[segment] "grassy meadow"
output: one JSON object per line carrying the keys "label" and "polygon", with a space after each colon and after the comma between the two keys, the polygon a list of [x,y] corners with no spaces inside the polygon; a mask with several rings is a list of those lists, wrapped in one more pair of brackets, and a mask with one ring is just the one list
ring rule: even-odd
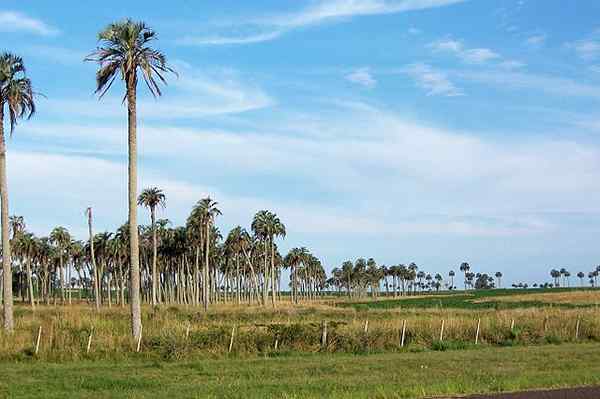
{"label": "grassy meadow", "polygon": [[256,306],[216,305],[207,312],[195,307],[143,307],[143,336],[139,343],[131,339],[128,309],[117,306],[94,311],[92,306],[82,303],[71,306],[40,306],[34,312],[26,305],[17,305],[14,335],[0,334],[0,374],[8,377],[0,386],[0,395],[7,397],[36,397],[43,389],[44,397],[121,397],[140,397],[175,395],[179,397],[382,397],[416,397],[600,384],[600,310],[597,304],[600,290],[518,290],[429,294],[412,297],[354,301],[341,297],[326,297],[317,302],[295,305],[283,300],[275,309]]}

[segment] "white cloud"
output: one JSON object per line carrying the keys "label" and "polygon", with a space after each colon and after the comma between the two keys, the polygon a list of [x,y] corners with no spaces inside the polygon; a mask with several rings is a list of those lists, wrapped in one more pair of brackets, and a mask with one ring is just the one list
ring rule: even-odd
{"label": "white cloud", "polygon": [[526,64],[520,61],[512,60],[508,60],[501,62],[499,65],[500,67],[505,69],[512,70],[523,68],[527,65]]}
{"label": "white cloud", "polygon": [[[180,77],[171,77],[162,98],[155,99],[148,96],[142,97],[138,100],[139,112],[140,117],[149,120],[183,118],[203,118],[209,116],[241,113],[269,107],[275,105],[275,100],[261,88],[255,84],[243,81],[239,73],[233,70],[225,69],[206,71],[195,69],[179,61],[176,66]],[[50,99],[44,102],[44,108],[56,113],[66,113],[94,118],[121,117],[125,109],[118,91],[119,86],[115,85],[111,90],[111,94],[100,100],[90,97],[73,100]],[[140,85],[140,93],[145,89]]]}
{"label": "white cloud", "polygon": [[46,36],[54,35],[60,33],[57,29],[48,25],[44,22],[38,19],[33,18],[22,13],[13,11],[0,11],[0,31],[5,32],[26,32]]}
{"label": "white cloud", "polygon": [[[152,184],[165,188],[169,199],[168,216],[181,224],[194,201],[208,193],[222,204],[227,224],[246,223],[254,211],[267,207],[281,214],[291,230],[300,233],[389,234],[453,234],[477,236],[504,236],[542,233],[555,228],[547,219],[523,216],[552,211],[599,210],[600,192],[596,181],[600,178],[600,150],[595,146],[545,139],[505,141],[501,143],[469,133],[428,126],[404,118],[400,115],[359,103],[341,106],[339,119],[318,119],[314,127],[294,126],[298,134],[291,135],[276,131],[242,132],[202,130],[140,124],[140,186]],[[74,153],[86,148],[105,153],[111,158],[123,155],[126,144],[124,126],[100,128],[72,125],[54,125],[36,122],[22,126],[19,137],[26,134],[35,142],[37,136],[61,145],[63,154],[25,153],[10,149],[9,168],[15,211],[25,214],[39,206],[38,197],[54,209],[39,216],[49,225],[70,213],[72,218],[91,203],[99,207],[99,217],[117,225],[125,218],[126,162],[105,161],[91,156],[65,155],[65,151]],[[287,180],[293,181],[303,196],[269,196],[268,186]],[[260,181],[264,190],[249,189],[247,194],[226,192],[232,181]],[[222,185],[211,187],[201,183],[207,177],[198,171],[218,172]],[[338,199],[335,204],[323,202],[321,197],[304,198],[315,189]],[[332,129],[334,135],[320,135],[306,130],[321,130],[319,123]],[[146,158],[161,159],[155,170],[145,162]],[[52,190],[47,190],[47,182],[52,182]],[[396,198],[392,207],[388,198]],[[40,150],[49,151],[42,143]]]}
{"label": "white cloud", "polygon": [[428,95],[455,96],[461,96],[465,94],[450,81],[446,73],[440,70],[437,70],[427,64],[421,63],[416,63],[410,65],[403,69],[403,71],[415,80],[418,86],[426,90]]}
{"label": "white cloud", "polygon": [[464,47],[463,43],[459,41],[451,39],[442,39],[444,40],[439,40],[429,44],[428,47],[432,48],[435,51],[450,52],[459,54],[463,51]]}
{"label": "white cloud", "polygon": [[461,53],[461,56],[465,62],[472,63],[484,63],[501,57],[498,54],[489,49],[485,48],[477,48],[475,49],[470,49],[465,51]]}
{"label": "white cloud", "polygon": [[293,28],[321,23],[336,19],[360,16],[376,15],[398,13],[440,7],[460,3],[466,0],[328,0],[330,1],[320,0],[311,6],[299,12],[271,17],[263,21],[278,26]]}
{"label": "white cloud", "polygon": [[177,40],[178,43],[183,45],[198,46],[237,45],[250,44],[273,40],[281,36],[282,32],[280,31],[272,31],[274,32],[260,33],[244,36],[202,36],[198,37],[194,36],[188,36]]}
{"label": "white cloud", "polygon": [[538,34],[540,35],[535,35],[531,36],[525,40],[525,44],[529,45],[527,46],[537,47],[541,46],[545,43],[547,39],[547,35],[543,34]]}
{"label": "white cloud", "polygon": [[583,40],[575,42],[570,45],[576,52],[581,59],[588,61],[597,59],[600,54],[600,41],[589,39],[587,40]]}
{"label": "white cloud", "polygon": [[400,13],[440,7],[461,3],[468,0],[317,0],[307,7],[295,12],[283,14],[277,14],[266,17],[257,18],[249,21],[235,23],[228,29],[237,31],[241,28],[248,33],[239,36],[229,33],[223,34],[197,37],[189,36],[178,40],[180,44],[195,45],[224,45],[257,43],[275,39],[294,29],[357,17]]}
{"label": "white cloud", "polygon": [[414,27],[410,27],[408,30],[408,33],[412,35],[420,35],[422,32],[423,31],[419,29]]}
{"label": "white cloud", "polygon": [[361,85],[367,88],[372,88],[376,86],[377,82],[370,72],[369,68],[359,68],[344,77],[349,81]]}
{"label": "white cloud", "polygon": [[534,90],[558,96],[600,98],[600,86],[590,85],[566,78],[520,72],[495,70],[489,71],[471,71],[454,71],[451,75],[462,79],[490,85],[503,89],[520,90]]}
{"label": "white cloud", "polygon": [[435,52],[444,52],[454,54],[465,62],[475,64],[481,64],[493,60],[502,58],[501,56],[492,50],[485,48],[466,48],[462,41],[451,39],[443,39],[431,43],[427,46]]}

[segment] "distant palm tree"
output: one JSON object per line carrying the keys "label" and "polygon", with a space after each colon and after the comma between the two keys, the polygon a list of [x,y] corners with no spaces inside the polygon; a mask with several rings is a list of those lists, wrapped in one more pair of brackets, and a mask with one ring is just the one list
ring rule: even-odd
{"label": "distant palm tree", "polygon": [[452,269],[451,271],[450,269],[449,276],[451,280],[450,285],[450,289],[453,289],[454,287],[454,281],[455,273]]}
{"label": "distant palm tree", "polygon": [[467,288],[467,273],[469,272],[470,268],[470,267],[469,263],[465,262],[463,262],[460,266],[460,272],[461,270],[464,274],[465,278],[465,284],[464,282],[465,291]]}
{"label": "distant palm tree", "polygon": [[561,273],[559,270],[553,269],[550,272],[551,277],[553,278],[555,282],[554,285],[555,287],[559,287],[560,285],[560,281]]}
{"label": "distant palm tree", "polygon": [[100,67],[96,75],[96,93],[102,97],[110,88],[118,76],[124,81],[126,86],[126,97],[128,108],[128,147],[129,157],[128,174],[129,178],[128,189],[130,252],[130,298],[132,325],[132,334],[135,339],[139,339],[142,330],[140,299],[140,279],[139,244],[136,201],[137,197],[137,92],[138,74],[140,74],[153,96],[161,96],[161,91],[156,78],[161,82],[166,83],[164,74],[173,71],[167,64],[165,55],[150,46],[151,42],[156,39],[156,33],[142,22],[135,22],[128,19],[121,22],[112,23],[99,33],[98,38],[102,45],[85,60],[97,62]]}
{"label": "distant palm tree", "polygon": [[580,280],[580,284],[582,288],[584,284],[584,283],[583,279],[585,278],[585,273],[580,271],[580,272],[577,273],[577,276]]}
{"label": "distant palm tree", "polygon": [[34,94],[31,82],[26,76],[26,70],[22,59],[10,53],[1,53],[0,58],[0,181],[1,223],[1,240],[3,251],[2,261],[3,269],[3,277],[4,329],[8,332],[12,332],[14,327],[13,310],[12,276],[10,242],[9,237],[9,212],[6,158],[6,149],[4,125],[5,106],[8,110],[8,117],[10,125],[10,134],[14,133],[18,118],[30,118],[35,112]]}
{"label": "distant palm tree", "polygon": [[156,208],[159,206],[165,208],[165,194],[159,188],[153,187],[152,188],[148,188],[142,191],[138,198],[138,205],[144,206],[150,210],[151,218],[153,252],[152,267],[152,305],[156,306],[158,302],[157,297],[157,285],[158,281],[157,264],[157,246],[156,223]]}
{"label": "distant palm tree", "polygon": [[496,272],[495,274],[496,280],[497,278],[498,288],[501,288],[501,280],[503,276],[504,275],[500,272]]}

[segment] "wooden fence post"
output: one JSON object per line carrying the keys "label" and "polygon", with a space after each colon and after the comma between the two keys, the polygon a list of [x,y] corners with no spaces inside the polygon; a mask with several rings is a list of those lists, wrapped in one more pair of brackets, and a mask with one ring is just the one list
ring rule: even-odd
{"label": "wooden fence post", "polygon": [[514,329],[515,321],[513,318],[511,322],[511,328],[510,326],[511,333]]}
{"label": "wooden fence post", "polygon": [[369,319],[365,320],[364,331],[365,334],[369,333],[368,332],[368,324],[369,324],[368,320]]}
{"label": "wooden fence post", "polygon": [[575,340],[578,340],[579,336],[580,326],[580,318],[578,317],[576,325]]}
{"label": "wooden fence post", "polygon": [[89,354],[91,347],[92,339],[94,328],[92,325],[88,339],[87,347],[85,352]]}
{"label": "wooden fence post", "polygon": [[444,328],[445,324],[445,320],[442,320],[440,332],[439,339],[441,341],[443,341]]}
{"label": "wooden fence post", "polygon": [[187,341],[189,338],[190,331],[191,327],[191,325],[192,324],[188,323],[186,328],[186,332],[185,337]]}
{"label": "wooden fence post", "polygon": [[35,354],[37,355],[39,351],[40,344],[42,331],[42,326],[40,325],[37,336],[35,348]]}
{"label": "wooden fence post", "polygon": [[140,352],[141,348],[142,334],[142,328],[140,328],[140,333],[137,344],[136,352]]}
{"label": "wooden fence post", "polygon": [[322,338],[321,343],[323,348],[327,348],[327,342],[328,326],[327,321],[323,321],[322,330]]}
{"label": "wooden fence post", "polygon": [[481,319],[479,318],[478,320],[476,334],[475,341],[475,345],[477,345],[479,340],[480,329]]}
{"label": "wooden fence post", "polygon": [[401,347],[404,347],[405,340],[406,324],[406,320],[403,320],[402,332],[401,339]]}
{"label": "wooden fence post", "polygon": [[235,332],[236,326],[235,328],[235,324],[232,328],[230,340],[228,351],[228,353],[231,353],[234,341]]}

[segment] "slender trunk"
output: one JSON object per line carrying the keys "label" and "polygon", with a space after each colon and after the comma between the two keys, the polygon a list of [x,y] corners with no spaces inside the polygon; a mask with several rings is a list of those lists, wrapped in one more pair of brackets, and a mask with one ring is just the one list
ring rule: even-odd
{"label": "slender trunk", "polygon": [[209,255],[210,233],[210,222],[206,222],[206,230],[205,253],[205,261],[203,279],[203,300],[204,310],[206,311],[208,310],[209,294],[209,286],[210,288],[209,281]]}
{"label": "slender trunk", "polygon": [[130,298],[132,330],[132,335],[136,341],[140,338],[142,329],[140,295],[140,276],[139,253],[139,243],[137,219],[137,153],[136,108],[136,82],[137,84],[135,70],[127,75],[128,122],[128,196],[130,255]]}
{"label": "slender trunk", "polygon": [[35,304],[34,293],[32,277],[31,266],[31,259],[29,256],[26,263],[26,270],[28,283],[30,302],[32,309],[35,309]]}
{"label": "slender trunk", "polygon": [[93,233],[92,224],[93,222],[92,209],[90,206],[88,209],[88,229],[90,244],[90,252],[93,270],[94,275],[93,280],[94,278],[95,303],[96,311],[99,311],[100,307],[100,298],[99,285],[98,278],[99,278],[95,256],[94,248]]}
{"label": "slender trunk", "polygon": [[12,332],[14,327],[13,316],[12,272],[11,265],[11,251],[9,237],[9,217],[8,188],[6,166],[6,148],[3,123],[4,123],[4,100],[0,95],[0,190],[1,212],[1,237],[3,253],[2,254],[3,278],[4,328],[7,332]]}
{"label": "slender trunk", "polygon": [[155,207],[151,207],[151,215],[152,231],[153,249],[152,272],[152,305],[155,306],[157,305],[157,291],[156,286],[157,288],[157,240],[155,218]]}
{"label": "slender trunk", "polygon": [[273,309],[276,305],[275,303],[276,299],[275,296],[276,296],[275,275],[275,271],[274,260],[275,256],[274,251],[274,245],[273,238],[272,235],[270,239],[271,259],[271,279],[272,299],[272,303]]}

